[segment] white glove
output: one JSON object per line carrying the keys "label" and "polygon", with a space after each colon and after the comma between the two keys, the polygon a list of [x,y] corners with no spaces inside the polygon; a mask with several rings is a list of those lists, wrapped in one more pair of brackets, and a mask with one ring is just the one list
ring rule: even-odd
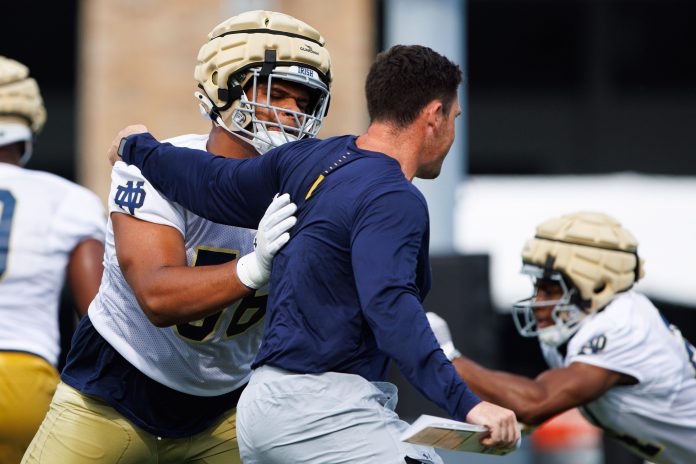
{"label": "white glove", "polygon": [[447,322],[434,312],[428,312],[426,315],[432,330],[440,346],[447,358],[451,361],[456,358],[461,356],[461,353],[454,347],[450,331]]}
{"label": "white glove", "polygon": [[297,218],[293,216],[297,209],[296,205],[290,201],[290,195],[286,193],[280,196],[276,195],[266,211],[260,222],[254,244],[255,248],[254,252],[245,255],[238,260],[236,269],[239,280],[246,286],[253,289],[257,289],[267,284],[270,277],[272,260],[275,255],[289,240],[289,230],[295,225]]}

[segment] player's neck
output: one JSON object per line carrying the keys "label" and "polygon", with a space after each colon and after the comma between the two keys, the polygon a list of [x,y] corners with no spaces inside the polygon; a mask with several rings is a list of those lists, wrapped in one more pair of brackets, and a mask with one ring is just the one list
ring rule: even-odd
{"label": "player's neck", "polygon": [[367,132],[357,138],[356,144],[359,148],[371,151],[381,152],[395,159],[400,165],[405,177],[410,181],[412,181],[417,171],[417,155],[420,151],[422,147],[422,138],[417,137],[410,128],[401,129],[389,124],[374,122],[368,128]]}
{"label": "player's neck", "polygon": [[259,153],[255,150],[251,144],[244,141],[222,128],[214,125],[210,132],[209,139],[206,146],[206,150],[213,154],[229,158],[250,158],[259,156]]}

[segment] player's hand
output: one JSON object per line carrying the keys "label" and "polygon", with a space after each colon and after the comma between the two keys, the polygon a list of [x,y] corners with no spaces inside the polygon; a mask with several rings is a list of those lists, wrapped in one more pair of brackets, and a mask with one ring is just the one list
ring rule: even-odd
{"label": "player's hand", "polygon": [[490,430],[490,435],[480,441],[486,446],[504,449],[508,449],[515,448],[520,438],[520,432],[514,412],[487,402],[483,401],[470,410],[466,418],[467,422],[485,426]]}
{"label": "player's hand", "polygon": [[275,255],[289,240],[289,231],[295,224],[297,219],[294,215],[298,207],[291,201],[288,193],[275,197],[260,222],[255,241],[255,251],[240,258],[237,264],[237,276],[243,284],[250,288],[257,289],[267,284],[270,277],[272,260]]}
{"label": "player's hand", "polygon": [[444,353],[450,361],[462,355],[454,346],[449,328],[447,322],[437,314],[429,311],[426,315],[432,330],[440,346]]}
{"label": "player's hand", "polygon": [[118,149],[121,141],[123,138],[133,134],[144,133],[149,132],[146,126],[140,124],[135,125],[131,125],[121,129],[113,140],[107,152],[107,156],[110,163],[113,166],[116,162],[121,160],[121,159],[118,153]]}

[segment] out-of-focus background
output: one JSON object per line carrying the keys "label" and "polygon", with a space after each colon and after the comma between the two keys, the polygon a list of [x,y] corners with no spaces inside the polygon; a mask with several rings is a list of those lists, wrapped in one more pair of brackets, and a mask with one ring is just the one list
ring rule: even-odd
{"label": "out-of-focus background", "polygon": [[[518,337],[507,310],[513,301],[531,293],[531,285],[519,275],[519,250],[539,222],[552,216],[577,210],[601,210],[615,216],[637,235],[648,275],[638,286],[689,339],[696,341],[696,289],[692,268],[696,258],[696,8],[694,0],[78,0],[55,2],[14,2],[3,5],[0,53],[27,64],[42,89],[49,117],[28,168],[50,171],[85,185],[106,199],[110,170],[104,154],[117,130],[130,123],[145,123],[158,138],[209,130],[209,123],[200,117],[194,97],[193,69],[197,52],[216,23],[248,9],[269,9],[288,13],[316,27],[325,37],[332,56],[334,80],[331,109],[321,136],[361,132],[368,124],[362,86],[374,54],[396,43],[426,44],[462,64],[467,78],[460,94],[465,116],[460,119],[457,139],[438,181],[417,182],[428,198],[431,210],[434,287],[425,307],[448,319],[456,344],[463,353],[488,366],[533,376],[545,368],[535,341]],[[572,414],[526,442],[521,451],[500,459],[446,452],[446,462],[639,463]],[[399,411],[407,420],[421,413],[443,414],[424,400],[395,373],[401,396]],[[72,321],[68,316],[62,325],[68,333]]]}

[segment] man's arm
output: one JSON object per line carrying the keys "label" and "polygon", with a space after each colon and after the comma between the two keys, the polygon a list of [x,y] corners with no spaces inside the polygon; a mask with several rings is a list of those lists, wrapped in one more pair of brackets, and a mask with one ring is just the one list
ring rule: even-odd
{"label": "man's arm", "polygon": [[[168,199],[176,202],[198,215],[218,223],[248,228],[256,228],[266,208],[280,187],[275,168],[275,158],[269,153],[260,157],[240,160],[215,156],[205,151],[182,147],[176,147],[167,143],[160,143],[148,133],[136,133],[145,126],[130,126],[120,132],[109,150],[109,160],[118,159],[115,147],[119,147],[123,162],[137,166],[145,178]],[[122,144],[122,134],[131,134]]]}
{"label": "man's arm", "polygon": [[104,246],[101,241],[94,239],[88,239],[81,242],[73,249],[68,262],[68,278],[73,297],[75,301],[80,317],[85,315],[91,302],[98,292],[103,272],[103,267],[102,263],[104,251]]}
{"label": "man's arm", "polygon": [[248,295],[252,290],[242,284],[236,276],[236,259],[224,264],[198,267],[187,267],[184,239],[178,230],[168,226],[151,223],[120,213],[111,213],[117,257],[122,272],[126,280],[131,287],[141,308],[151,322],[159,328],[198,320],[215,313],[236,300]]}
{"label": "man's arm", "polygon": [[510,411],[480,400],[466,385],[443,354],[429,326],[415,285],[418,256],[424,234],[427,219],[425,209],[413,203],[419,201],[409,193],[400,192],[386,195],[365,202],[365,211],[360,212],[353,234],[352,247],[353,268],[363,313],[374,334],[379,348],[397,362],[402,373],[421,393],[447,411],[454,418],[488,426],[492,433],[483,443],[489,446],[513,447],[519,437],[514,414]]}
{"label": "man's arm", "polygon": [[612,387],[620,382],[622,375],[617,372],[579,362],[573,363],[567,367],[547,370],[534,379],[504,372],[487,369],[462,356],[453,360],[453,364],[461,377],[466,380],[472,389],[483,398],[513,410],[521,422],[531,425],[537,425],[554,416],[569,409],[585,404],[600,397]]}
{"label": "man's arm", "polygon": [[[534,379],[505,372],[488,369],[461,355],[454,358],[452,362],[458,373],[467,383],[473,391],[482,398],[513,410],[521,422],[531,425],[537,425],[564,411],[587,403],[601,396],[614,385],[631,382],[630,378],[617,372],[579,362],[572,363],[567,367],[547,370]],[[438,316],[428,312],[428,318],[441,345],[451,345],[451,340],[446,322]]]}
{"label": "man's arm", "polygon": [[121,213],[111,213],[117,256],[122,273],[131,287],[142,310],[154,325],[162,327],[199,320],[215,313],[267,283],[272,258],[289,239],[288,231],[295,223],[294,213],[296,208],[287,195],[275,199],[262,219],[257,236],[258,244],[254,252],[222,264],[196,267],[187,266],[184,238],[178,230],[171,226],[152,223]]}

